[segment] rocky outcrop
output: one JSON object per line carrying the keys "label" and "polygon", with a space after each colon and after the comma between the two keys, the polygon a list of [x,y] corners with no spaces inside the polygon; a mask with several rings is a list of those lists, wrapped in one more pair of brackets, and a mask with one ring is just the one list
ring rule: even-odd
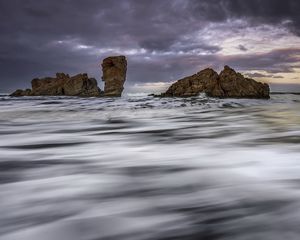
{"label": "rocky outcrop", "polygon": [[104,96],[113,97],[120,97],[122,93],[124,88],[123,86],[125,82],[126,78],[127,66],[126,56],[112,56],[114,57],[109,57],[104,59],[102,64],[102,68],[103,74],[102,79],[105,83],[104,92]]}
{"label": "rocky outcrop", "polygon": [[255,80],[249,78],[245,78],[242,74],[235,72],[234,70],[227,66],[225,66],[223,71],[220,74],[219,79],[220,85],[222,89],[224,92],[224,97],[235,98],[263,98],[267,99],[271,97],[269,95],[270,93],[270,89],[268,84],[255,81]]}
{"label": "rocky outcrop", "polygon": [[257,98],[268,99],[270,91],[268,84],[258,82],[252,79],[246,78],[241,74],[236,72],[228,66],[225,66],[223,71],[218,75],[214,70],[209,68],[201,71],[191,76],[179,80],[170,86],[168,90],[160,96],[164,97],[186,97],[195,96],[202,92],[206,93],[209,97],[230,98]]}
{"label": "rocky outcrop", "polygon": [[87,74],[79,74],[75,76],[71,77],[67,74],[61,73],[57,73],[55,78],[51,78],[53,77],[48,77],[40,79],[36,78],[31,81],[32,89],[22,90],[18,90],[11,94],[11,96],[58,96],[62,95],[69,96],[94,97],[102,96],[101,90],[98,88],[96,79],[92,78],[89,78]]}
{"label": "rocky outcrop", "polygon": [[79,74],[75,76],[71,77],[67,74],[61,73],[57,73],[55,77],[49,77],[38,79],[38,78],[31,80],[32,89],[21,90],[19,89],[10,95],[11,96],[19,97],[20,96],[59,96],[63,95],[68,96],[93,97],[107,96],[110,97],[120,97],[122,93],[124,88],[123,86],[126,79],[127,65],[126,56],[113,56],[104,59],[102,64],[103,76],[102,78],[105,83],[104,93],[98,87],[96,79],[92,78],[89,78],[87,74]]}
{"label": "rocky outcrop", "polygon": [[217,88],[218,84],[218,80],[219,76],[218,75],[213,69],[208,68],[199,72],[198,73],[188,77],[179,80],[169,87],[169,88],[165,94],[163,94],[164,96],[175,97],[186,97],[195,96],[202,92],[211,93],[215,91],[219,90],[219,88]]}

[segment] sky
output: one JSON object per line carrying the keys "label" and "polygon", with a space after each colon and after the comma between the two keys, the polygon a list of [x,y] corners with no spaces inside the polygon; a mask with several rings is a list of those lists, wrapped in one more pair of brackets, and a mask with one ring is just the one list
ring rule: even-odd
{"label": "sky", "polygon": [[38,77],[54,76],[56,72],[64,72],[73,75],[86,72],[97,80],[103,90],[102,73],[100,65],[104,57],[115,55],[126,55],[128,62],[127,80],[125,87],[129,92],[159,92],[164,90],[173,82],[185,76],[191,75],[207,67],[211,67],[220,72],[224,65],[228,65],[247,76],[270,84],[273,91],[300,91],[300,0],[153,0],[0,0],[0,92],[9,92],[19,88],[28,88],[32,79]]}

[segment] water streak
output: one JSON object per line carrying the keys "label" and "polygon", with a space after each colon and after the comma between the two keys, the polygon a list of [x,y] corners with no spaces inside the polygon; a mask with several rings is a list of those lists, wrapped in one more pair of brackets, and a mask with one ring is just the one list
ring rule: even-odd
{"label": "water streak", "polygon": [[0,239],[44,239],[84,240],[107,239],[157,239],[161,240],[174,239],[267,239],[278,240],[287,239],[298,240],[300,235],[300,103],[300,95],[276,94],[269,100],[226,99],[220,100],[202,96],[184,99],[176,98],[162,99],[139,95],[115,99],[109,98],[33,97],[12,98],[3,94],[0,98]]}

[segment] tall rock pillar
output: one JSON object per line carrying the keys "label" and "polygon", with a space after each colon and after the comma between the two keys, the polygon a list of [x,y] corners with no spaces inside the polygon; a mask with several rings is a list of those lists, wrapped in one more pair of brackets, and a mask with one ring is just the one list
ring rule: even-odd
{"label": "tall rock pillar", "polygon": [[125,56],[110,56],[112,57],[105,58],[102,63],[102,68],[103,74],[102,79],[105,83],[104,92],[104,96],[113,97],[120,97],[122,94],[124,88],[123,86],[125,82],[126,78],[127,66],[127,61]]}

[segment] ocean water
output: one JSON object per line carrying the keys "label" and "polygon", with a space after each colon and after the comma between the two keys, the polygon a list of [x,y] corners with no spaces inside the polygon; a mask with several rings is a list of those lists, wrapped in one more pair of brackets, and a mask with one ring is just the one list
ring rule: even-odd
{"label": "ocean water", "polygon": [[284,94],[272,95],[270,100],[257,100],[215,99],[202,96],[184,99],[158,99],[141,94],[117,98],[28,97],[14,98],[4,95],[0,97],[0,240],[96,240],[100,239],[145,240],[197,239],[214,240],[265,240],[300,239],[300,95]]}

